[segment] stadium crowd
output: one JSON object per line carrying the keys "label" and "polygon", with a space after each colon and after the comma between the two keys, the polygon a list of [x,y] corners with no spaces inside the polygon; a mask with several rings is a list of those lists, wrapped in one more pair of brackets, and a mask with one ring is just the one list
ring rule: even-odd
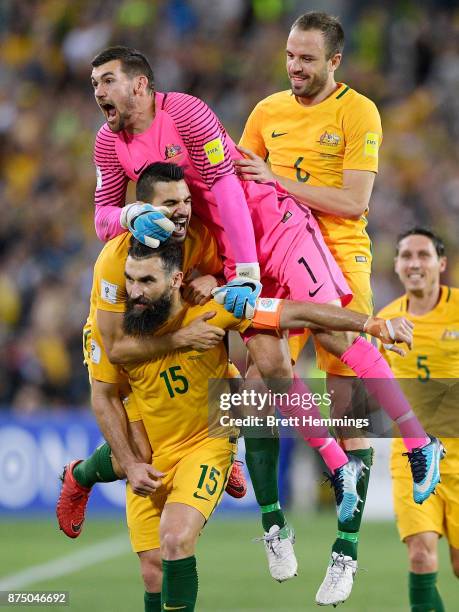
{"label": "stadium crowd", "polygon": [[[202,98],[218,113],[236,141],[249,113],[260,99],[287,86],[283,52],[287,31],[293,19],[305,8],[300,0],[158,0],[154,3],[148,0],[4,0],[0,5],[0,189],[3,206],[0,238],[0,406],[11,405],[21,411],[68,406],[88,406],[88,385],[81,355],[81,328],[87,314],[93,264],[101,247],[93,226],[94,165],[91,158],[95,135],[103,119],[94,102],[89,77],[89,62],[100,48],[116,43],[138,47],[152,60],[158,90],[186,91]],[[343,64],[337,76],[375,101],[382,115],[384,134],[380,171],[371,200],[370,231],[374,243],[373,286],[377,306],[383,306],[401,292],[392,272],[393,243],[398,232],[416,222],[434,227],[446,240],[449,254],[449,281],[459,284],[459,255],[453,251],[459,230],[459,59],[459,10],[452,0],[419,3],[392,0],[390,11],[379,8],[377,2],[326,0],[313,7],[340,16],[348,35]]]}

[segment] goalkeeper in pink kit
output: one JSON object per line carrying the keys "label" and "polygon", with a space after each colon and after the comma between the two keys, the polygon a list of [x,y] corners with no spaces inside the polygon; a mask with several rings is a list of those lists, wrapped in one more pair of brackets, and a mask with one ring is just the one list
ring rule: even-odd
{"label": "goalkeeper in pink kit", "polygon": [[[215,297],[237,316],[251,317],[258,295],[304,301],[348,303],[352,296],[341,272],[325,244],[315,219],[307,207],[298,203],[278,185],[238,181],[232,164],[240,155],[218,119],[204,102],[187,94],[155,92],[152,71],[145,57],[136,50],[114,46],[102,52],[93,61],[91,79],[96,100],[106,119],[96,138],[94,160],[97,168],[96,209],[96,230],[100,239],[107,240],[128,229],[140,240],[152,247],[166,240],[177,227],[150,204],[137,203],[125,205],[128,180],[136,181],[142,170],[152,162],[169,160],[182,167],[192,196],[194,214],[210,228],[217,240],[228,284],[215,291]],[[413,463],[420,452],[437,469],[427,487],[422,479],[422,501],[430,495],[438,481],[438,467],[442,452],[439,442],[428,437],[414,416],[409,405],[399,389],[388,366],[376,349],[362,338],[349,342],[344,333],[321,330],[315,334],[322,345],[354,370],[359,377],[368,379],[368,386],[390,417],[398,424]],[[277,477],[278,438],[256,439],[246,436],[246,460],[262,515],[265,544],[272,576],[280,582],[296,575],[297,565],[293,550],[293,534],[286,522],[278,500]],[[338,513],[342,521],[350,520],[358,505],[357,483],[364,469],[362,462],[354,457],[349,458],[324,427],[300,428],[300,435],[321,454],[330,471],[337,498]],[[251,361],[246,378],[276,379],[276,390],[291,395],[308,393],[307,386],[293,374],[286,339],[271,333],[253,333],[245,338]],[[390,396],[373,383],[378,378],[392,379],[393,385]],[[283,416],[297,416],[303,411],[292,402],[281,408]],[[109,345],[114,335],[103,339]],[[414,495],[419,494],[415,477]],[[431,469],[422,477],[431,476]]]}

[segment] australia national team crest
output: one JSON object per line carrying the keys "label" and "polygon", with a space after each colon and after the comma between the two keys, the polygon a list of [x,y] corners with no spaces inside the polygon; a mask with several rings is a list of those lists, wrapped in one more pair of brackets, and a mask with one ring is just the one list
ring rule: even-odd
{"label": "australia national team crest", "polygon": [[171,144],[167,144],[165,148],[165,158],[166,160],[175,157],[180,154],[182,150],[180,145]]}
{"label": "australia national team crest", "polygon": [[330,147],[336,147],[340,145],[341,140],[340,136],[332,132],[326,130],[319,136],[318,143],[325,146]]}
{"label": "australia national team crest", "polygon": [[458,341],[459,339],[459,330],[449,329],[445,329],[442,335],[441,340],[452,341]]}

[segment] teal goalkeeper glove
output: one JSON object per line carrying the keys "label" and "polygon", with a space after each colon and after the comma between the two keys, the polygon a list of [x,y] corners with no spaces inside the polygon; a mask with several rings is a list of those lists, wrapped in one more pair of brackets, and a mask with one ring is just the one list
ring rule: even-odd
{"label": "teal goalkeeper glove", "polygon": [[236,264],[236,278],[231,281],[222,287],[213,290],[212,295],[217,303],[224,305],[225,309],[233,314],[237,318],[243,318],[252,319],[255,312],[256,301],[260,294],[263,286],[259,280],[260,275],[258,262],[252,264]]}
{"label": "teal goalkeeper glove", "polygon": [[121,226],[129,230],[137,240],[152,248],[156,248],[167,240],[171,236],[175,229],[175,225],[171,220],[166,217],[169,211],[166,207],[155,207],[150,204],[139,203],[127,204],[122,210],[120,216],[120,222]]}

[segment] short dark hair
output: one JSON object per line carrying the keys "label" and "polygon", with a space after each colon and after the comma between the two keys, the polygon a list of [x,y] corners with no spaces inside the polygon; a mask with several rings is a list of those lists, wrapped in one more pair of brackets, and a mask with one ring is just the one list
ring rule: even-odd
{"label": "short dark hair", "polygon": [[183,267],[183,252],[180,244],[169,240],[162,244],[157,248],[152,248],[147,246],[132,236],[130,242],[130,246],[127,254],[134,259],[139,260],[157,257],[161,259],[164,270],[170,274],[175,271],[181,271]]}
{"label": "short dark hair", "polygon": [[399,246],[401,241],[407,237],[413,235],[419,235],[424,236],[431,240],[435,248],[438,257],[445,257],[445,246],[443,240],[431,230],[425,227],[415,226],[405,231],[399,235],[397,239],[396,254],[397,256],[399,253]]}
{"label": "short dark hair", "polygon": [[148,80],[148,85],[151,93],[154,91],[154,75],[151,67],[146,57],[139,51],[133,48],[122,46],[114,46],[105,49],[95,56],[91,63],[92,67],[98,67],[110,61],[119,60],[123,70],[129,77],[140,76],[146,76]]}
{"label": "short dark hair", "polygon": [[184,179],[185,177],[183,169],[179,166],[173,163],[161,162],[156,162],[147,166],[143,171],[139,177],[136,186],[136,200],[147,203],[151,201],[153,197],[156,183],[159,182],[177,182]]}
{"label": "short dark hair", "polygon": [[344,46],[344,31],[338,18],[322,12],[315,12],[311,11],[297,18],[291,27],[291,31],[295,28],[305,31],[314,30],[320,31],[324,35],[326,50],[327,60],[337,53],[342,53]]}

